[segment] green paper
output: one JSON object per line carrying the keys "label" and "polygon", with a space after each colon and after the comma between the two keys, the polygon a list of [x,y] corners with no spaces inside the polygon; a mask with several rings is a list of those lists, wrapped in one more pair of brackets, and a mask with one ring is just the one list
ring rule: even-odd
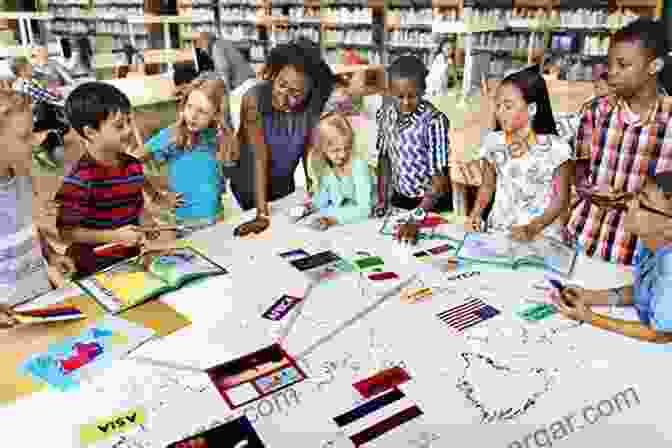
{"label": "green paper", "polygon": [[531,306],[530,306],[517,313],[519,317],[529,321],[538,321],[546,318],[557,313],[557,309],[554,305],[550,304],[536,304]]}
{"label": "green paper", "polygon": [[382,258],[375,256],[368,257],[364,258],[355,261],[356,266],[361,270],[371,269],[371,268],[385,264]]}

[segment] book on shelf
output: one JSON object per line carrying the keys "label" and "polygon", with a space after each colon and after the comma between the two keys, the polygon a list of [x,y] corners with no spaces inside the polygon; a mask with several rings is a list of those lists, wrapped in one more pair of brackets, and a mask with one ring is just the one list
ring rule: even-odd
{"label": "book on shelf", "polygon": [[211,276],[227,274],[227,270],[190,247],[174,249],[165,254],[151,256],[147,265],[143,257],[135,257],[121,262],[76,282],[109,312],[117,313],[142,303],[166,292],[176,290],[191,280]]}
{"label": "book on shelf", "polygon": [[568,243],[550,236],[544,236],[530,242],[522,242],[514,240],[504,233],[478,233],[470,232],[465,235],[463,242],[457,253],[457,257],[471,262],[502,265],[515,269],[523,265],[545,268],[567,277],[572,275],[578,252],[578,247],[574,242]]}

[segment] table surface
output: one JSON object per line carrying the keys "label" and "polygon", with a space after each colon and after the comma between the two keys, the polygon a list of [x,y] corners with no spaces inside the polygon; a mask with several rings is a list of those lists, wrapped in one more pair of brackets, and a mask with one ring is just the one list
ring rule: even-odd
{"label": "table surface", "polygon": [[[647,447],[663,447],[672,435],[665,413],[656,412],[667,400],[659,390],[667,381],[664,347],[644,344],[587,326],[578,326],[558,316],[531,325],[513,315],[524,298],[538,298],[541,292],[530,286],[544,277],[543,270],[514,271],[480,267],[446,275],[410,256],[417,249],[400,246],[378,232],[380,221],[374,220],[321,232],[290,223],[285,211],[299,200],[300,194],[272,204],[273,226],[266,234],[253,239],[233,239],[233,224],[221,224],[192,235],[192,244],[229,269],[230,273],[165,295],[160,299],[189,317],[193,324],[167,337],[146,344],[128,358],[115,363],[71,393],[46,390],[0,409],[4,440],[22,440],[24,446],[77,447],[76,426],[138,406],[146,407],[148,423],[125,434],[127,440],[143,441],[144,445],[114,445],[119,436],[95,447],[129,446],[162,447],[212,424],[246,414],[268,447],[304,446],[309,447],[352,446],[339,432],[331,419],[359,403],[351,383],[383,367],[403,362],[413,378],[400,389],[424,411],[421,418],[380,438],[379,446],[450,446],[449,440],[471,440],[470,446],[497,447],[523,439],[528,434],[575,412],[580,423],[584,407],[599,404],[604,416],[583,432],[575,427],[566,446],[592,446],[613,440],[646,443]],[[235,412],[229,410],[205,375],[132,360],[141,357],[204,368],[227,360],[233,355],[266,346],[285,332],[289,323],[273,324],[259,315],[282,294],[303,294],[308,281],[276,255],[282,251],[301,247],[311,253],[331,249],[348,258],[360,250],[383,257],[386,269],[399,273],[402,279],[378,286],[354,272],[319,285],[311,292],[283,344],[295,356],[319,340],[327,339],[299,361],[310,379]],[[500,315],[457,336],[451,335],[435,315],[471,295],[479,297],[502,311]],[[417,275],[415,283],[444,288],[444,292],[425,302],[408,305],[395,295],[332,338],[324,338],[411,274]],[[631,282],[627,270],[580,256],[573,281],[598,289]],[[535,405],[513,420],[498,419],[504,424],[482,424],[476,401],[489,411],[521,408],[528,397],[534,397]],[[604,404],[632,386],[640,403],[612,405]],[[463,234],[459,226],[449,224],[442,230],[458,240]],[[636,318],[625,310],[604,310],[617,315]],[[437,247],[442,241],[421,242],[421,248]],[[434,444],[417,445],[425,438],[439,438]]]}

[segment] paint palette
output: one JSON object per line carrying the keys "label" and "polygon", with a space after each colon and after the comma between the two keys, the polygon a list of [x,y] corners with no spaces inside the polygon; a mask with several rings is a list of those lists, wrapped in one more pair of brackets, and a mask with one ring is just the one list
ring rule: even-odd
{"label": "paint palette", "polygon": [[209,377],[231,409],[236,409],[285,388],[307,379],[307,375],[298,367],[295,361],[276,343],[266,348],[207,370]]}

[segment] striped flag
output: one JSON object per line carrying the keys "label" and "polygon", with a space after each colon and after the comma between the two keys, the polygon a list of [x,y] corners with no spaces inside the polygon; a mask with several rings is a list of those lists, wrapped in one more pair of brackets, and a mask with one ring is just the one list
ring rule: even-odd
{"label": "striped flag", "polygon": [[500,313],[500,311],[478,298],[470,297],[462,304],[451,308],[438,314],[437,317],[446,324],[456,333],[460,333],[464,330],[493,317]]}
{"label": "striped flag", "polygon": [[333,419],[340,429],[344,431],[356,447],[364,446],[373,440],[423,414],[417,405],[405,396],[401,390],[394,388],[389,392],[379,396]]}

